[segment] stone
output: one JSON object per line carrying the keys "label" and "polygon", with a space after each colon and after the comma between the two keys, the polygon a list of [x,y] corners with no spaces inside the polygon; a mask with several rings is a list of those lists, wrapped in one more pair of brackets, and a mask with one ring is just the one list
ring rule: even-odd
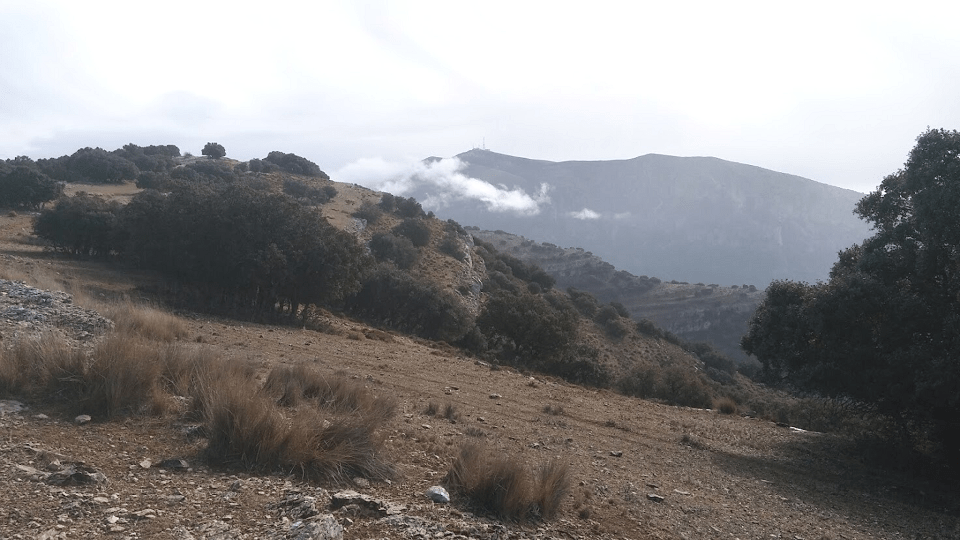
{"label": "stone", "polygon": [[431,500],[436,503],[445,504],[450,502],[450,497],[448,492],[441,486],[433,486],[428,488],[426,492],[426,496]]}
{"label": "stone", "polygon": [[143,469],[148,469],[152,466],[152,462],[148,459],[145,459],[140,462],[139,461],[139,466]]}
{"label": "stone", "polygon": [[378,499],[368,495],[362,494],[352,490],[346,490],[333,494],[331,501],[331,508],[334,510],[350,505],[356,505],[360,510],[359,514],[381,517],[399,514],[407,509],[405,506]]}
{"label": "stone", "polygon": [[45,481],[49,484],[54,485],[89,484],[102,484],[107,482],[105,475],[93,468],[80,463],[68,464],[65,468],[49,474]]}
{"label": "stone", "polygon": [[610,451],[610,455],[614,457],[621,457],[623,456],[623,452],[621,451]]}
{"label": "stone", "polygon": [[489,395],[490,400],[491,399],[499,399],[503,396],[497,393],[493,393]]}
{"label": "stone", "polygon": [[325,514],[315,517],[308,521],[296,522],[292,524],[289,531],[282,537],[288,540],[342,540],[344,532],[343,528],[331,514]]}
{"label": "stone", "polygon": [[84,415],[79,415],[74,419],[74,423],[78,425],[84,425],[91,422],[92,420],[91,416],[83,414]]}
{"label": "stone", "polygon": [[172,458],[170,459],[166,459],[160,462],[158,466],[161,468],[171,470],[178,471],[182,471],[186,470],[190,467],[188,462],[182,459],[178,458]]}
{"label": "stone", "polygon": [[647,497],[650,501],[657,502],[659,503],[664,501],[666,499],[662,496],[657,494],[651,493],[647,495]]}
{"label": "stone", "polygon": [[18,414],[23,410],[27,409],[27,406],[20,402],[12,400],[0,400],[0,415],[7,414]]}

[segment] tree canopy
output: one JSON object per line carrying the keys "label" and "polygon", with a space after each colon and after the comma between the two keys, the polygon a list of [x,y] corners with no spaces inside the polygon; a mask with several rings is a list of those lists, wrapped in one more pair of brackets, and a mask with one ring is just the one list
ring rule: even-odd
{"label": "tree canopy", "polygon": [[761,360],[768,377],[830,396],[847,397],[876,406],[881,413],[934,428],[934,436],[951,452],[960,453],[960,222],[956,215],[960,204],[960,132],[930,129],[919,137],[903,169],[886,177],[877,190],[864,197],[856,206],[856,214],[873,224],[875,235],[840,253],[827,282],[813,285],[782,280],[771,284],[742,341],[743,349]]}

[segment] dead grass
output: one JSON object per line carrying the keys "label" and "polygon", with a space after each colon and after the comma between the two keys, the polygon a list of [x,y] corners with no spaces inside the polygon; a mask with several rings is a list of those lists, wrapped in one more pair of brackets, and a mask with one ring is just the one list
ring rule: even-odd
{"label": "dead grass", "polygon": [[249,379],[237,377],[226,379],[220,375],[214,384],[204,384],[202,396],[204,419],[209,439],[205,454],[212,463],[240,466],[250,470],[272,471],[279,470],[306,478],[348,482],[357,476],[373,479],[387,479],[394,474],[393,467],[380,455],[382,441],[376,432],[395,409],[394,401],[373,396],[360,385],[342,377],[325,378],[307,365],[273,369],[261,390]]}
{"label": "dead grass", "polygon": [[554,461],[542,465],[532,477],[521,463],[515,459],[494,454],[476,442],[468,442],[462,447],[459,455],[443,481],[449,489],[467,499],[470,507],[477,511],[493,513],[500,519],[518,522],[553,518],[569,488],[569,470],[566,464]]}
{"label": "dead grass", "polygon": [[145,304],[138,304],[127,301],[115,303],[99,303],[92,308],[114,322],[116,332],[131,335],[136,335],[154,341],[169,342],[185,338],[188,334],[188,329],[183,320],[173,314]]}
{"label": "dead grass", "polygon": [[715,400],[713,404],[713,408],[721,413],[730,415],[738,413],[738,406],[735,400],[729,397],[724,397]]}
{"label": "dead grass", "polygon": [[0,350],[0,386],[6,393],[36,398],[45,398],[57,401],[74,400],[80,395],[87,359],[82,351],[70,346],[63,338],[51,333],[44,333],[37,337],[20,339],[9,349]]}
{"label": "dead grass", "polygon": [[375,395],[359,382],[342,373],[337,373],[332,376],[323,374],[318,368],[301,363],[293,366],[278,366],[272,369],[268,375],[262,390],[264,394],[276,400],[278,404],[287,407],[298,407],[308,401],[319,408],[343,414],[355,413],[366,418],[380,422],[386,421],[395,414],[397,405],[395,399],[388,397]]}

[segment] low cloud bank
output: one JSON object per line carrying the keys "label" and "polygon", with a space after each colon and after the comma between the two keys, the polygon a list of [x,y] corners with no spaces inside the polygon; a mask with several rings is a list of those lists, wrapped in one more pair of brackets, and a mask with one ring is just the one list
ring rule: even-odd
{"label": "low cloud bank", "polygon": [[332,177],[334,181],[354,183],[373,189],[399,195],[406,195],[415,190],[427,191],[428,195],[421,203],[427,208],[439,208],[459,200],[476,200],[483,203],[490,212],[508,212],[530,216],[538,214],[543,206],[550,204],[549,184],[541,184],[538,192],[530,194],[518,187],[510,188],[504,185],[497,185],[463,174],[464,163],[455,157],[429,162],[389,162],[379,158],[364,158],[348,165],[333,173]]}
{"label": "low cloud bank", "polygon": [[576,219],[583,220],[595,220],[600,218],[602,215],[588,208],[583,208],[582,210],[574,212],[569,212],[568,215]]}

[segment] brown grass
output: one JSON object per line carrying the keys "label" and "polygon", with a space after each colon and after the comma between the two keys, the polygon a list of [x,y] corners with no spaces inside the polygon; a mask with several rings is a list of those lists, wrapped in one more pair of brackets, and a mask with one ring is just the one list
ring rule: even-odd
{"label": "brown grass", "polygon": [[467,499],[470,507],[478,511],[492,513],[501,519],[512,521],[547,519],[554,517],[569,487],[569,470],[566,464],[553,461],[541,466],[534,477],[527,472],[521,463],[514,459],[493,454],[477,443],[469,442],[462,447],[458,457],[444,479],[444,483],[454,492]]}
{"label": "brown grass", "polygon": [[397,405],[395,399],[384,396],[376,396],[360,383],[339,372],[331,376],[323,374],[315,367],[302,363],[291,366],[279,366],[272,369],[268,375],[263,387],[264,394],[276,400],[278,404],[287,407],[297,407],[308,401],[320,408],[344,414],[357,413],[365,418],[382,422],[387,420],[395,414]]}
{"label": "brown grass", "polygon": [[188,329],[184,321],[172,314],[151,306],[143,304],[136,304],[128,301],[115,303],[98,304],[93,308],[114,322],[116,332],[129,335],[136,335],[154,341],[169,342],[185,338],[188,334]]}
{"label": "brown grass", "polygon": [[735,400],[729,397],[723,397],[714,401],[713,408],[723,414],[731,415],[738,413],[738,406]]}

